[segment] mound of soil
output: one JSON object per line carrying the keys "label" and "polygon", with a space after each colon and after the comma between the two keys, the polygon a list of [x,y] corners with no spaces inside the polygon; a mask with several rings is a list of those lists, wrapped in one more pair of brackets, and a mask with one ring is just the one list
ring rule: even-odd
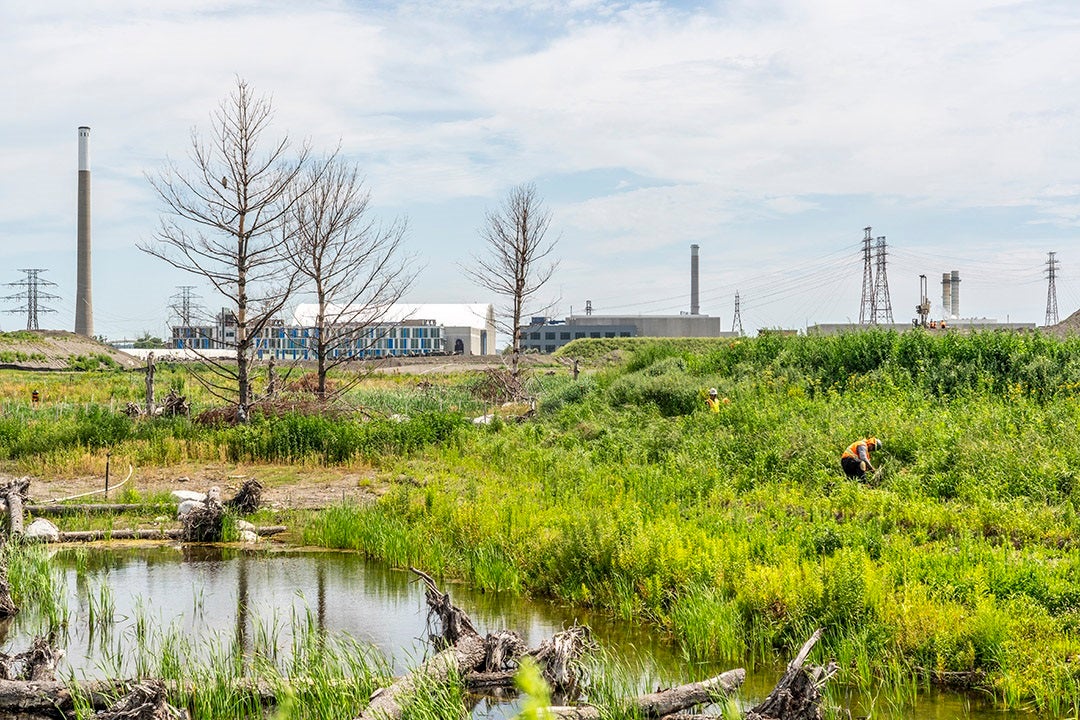
{"label": "mound of soil", "polygon": [[66,331],[42,330],[34,331],[0,332],[0,368],[40,370],[107,369],[112,362],[125,369],[133,369],[145,365],[141,360],[97,340]]}

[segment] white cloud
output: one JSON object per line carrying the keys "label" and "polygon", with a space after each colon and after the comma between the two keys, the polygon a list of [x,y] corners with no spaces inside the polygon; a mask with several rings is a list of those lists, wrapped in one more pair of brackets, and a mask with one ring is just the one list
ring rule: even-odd
{"label": "white cloud", "polygon": [[[377,202],[407,213],[412,206],[479,198],[493,204],[508,185],[541,177],[571,177],[609,167],[651,180],[649,189],[576,188],[573,198],[556,203],[558,224],[583,254],[564,267],[567,286],[577,266],[585,279],[598,256],[655,264],[657,254],[700,240],[721,243],[731,266],[745,261],[750,245],[780,262],[828,251],[872,218],[837,216],[832,233],[791,232],[784,223],[828,211],[827,198],[868,198],[860,212],[899,205],[922,217],[983,207],[1015,207],[1057,231],[1080,225],[1080,150],[1075,139],[1080,112],[1080,9],[1067,2],[987,0],[906,3],[786,0],[729,2],[687,7],[665,2],[420,0],[382,5],[332,1],[305,4],[235,0],[166,0],[160,3],[106,0],[89,4],[0,2],[0,108],[0,231],[58,253],[72,242],[76,126],[92,126],[96,237],[107,248],[153,232],[158,207],[142,176],[168,156],[183,159],[191,126],[206,128],[210,113],[240,75],[274,98],[277,128],[323,149],[336,146],[361,165]],[[660,281],[683,284],[681,259],[666,274],[649,265],[620,269],[635,280],[611,288],[647,294]],[[475,237],[476,217],[467,229],[447,226],[446,237]],[[5,241],[1,254],[19,263],[20,249]],[[439,245],[441,237],[421,237],[419,247]]]}

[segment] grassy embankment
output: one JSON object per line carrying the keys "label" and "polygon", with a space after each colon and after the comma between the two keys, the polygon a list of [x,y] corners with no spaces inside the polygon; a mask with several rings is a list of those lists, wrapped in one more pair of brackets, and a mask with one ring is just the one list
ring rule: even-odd
{"label": "grassy embankment", "polygon": [[[1076,472],[1080,464],[1080,343],[1009,334],[946,335],[863,333],[835,338],[763,338],[685,347],[663,342],[639,343],[627,361],[584,375],[576,384],[564,376],[542,378],[540,415],[527,423],[470,427],[459,416],[473,413],[462,377],[426,392],[422,404],[404,383],[381,393],[413,402],[408,422],[345,423],[328,419],[288,417],[237,429],[203,429],[180,421],[130,422],[92,406],[32,417],[5,405],[0,422],[0,458],[23,468],[92,467],[105,445],[143,465],[202,459],[376,464],[388,477],[409,476],[373,507],[338,507],[313,518],[306,539],[465,578],[482,587],[548,595],[649,621],[674,634],[690,659],[760,657],[789,653],[819,624],[827,628],[823,651],[841,662],[843,680],[864,689],[886,684],[908,693],[918,678],[962,681],[990,692],[1003,707],[1035,706],[1054,716],[1077,712],[1080,701],[1080,600]],[[869,486],[846,481],[837,469],[839,451],[865,433],[883,436],[882,474]],[[701,389],[713,385],[732,400],[718,415],[702,411]],[[614,346],[601,342],[568,347],[567,351],[609,357]],[[114,428],[101,439],[90,430]]]}
{"label": "grassy embankment", "polygon": [[[1004,707],[1035,706],[1053,715],[1075,714],[1080,703],[1080,556],[1077,552],[1080,451],[1080,344],[1012,334],[948,335],[864,333],[836,338],[762,338],[721,345],[708,352],[679,352],[663,342],[642,346],[627,362],[547,392],[536,421],[487,428],[401,463],[401,471],[425,480],[425,487],[398,486],[374,508],[344,508],[321,515],[309,539],[440,572],[460,574],[482,587],[542,594],[609,609],[623,618],[644,618],[671,632],[691,659],[788,654],[818,625],[828,628],[823,652],[841,662],[843,680],[865,690],[890,685],[901,695],[913,692],[919,679],[965,683],[989,692]],[[867,486],[844,480],[838,468],[838,453],[851,440],[868,433],[885,438],[881,476]],[[732,400],[717,416],[703,410],[702,388],[713,385]]]}

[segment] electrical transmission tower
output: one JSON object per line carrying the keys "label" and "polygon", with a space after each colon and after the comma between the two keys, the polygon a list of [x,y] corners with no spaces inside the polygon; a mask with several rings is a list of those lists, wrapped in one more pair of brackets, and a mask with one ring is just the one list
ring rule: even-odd
{"label": "electrical transmission tower", "polygon": [[26,313],[27,319],[26,330],[39,330],[38,314],[43,313],[57,312],[54,309],[42,306],[42,301],[59,299],[59,296],[43,292],[40,288],[50,286],[56,286],[54,282],[44,280],[38,276],[46,269],[19,269],[27,275],[24,280],[8,283],[9,286],[18,287],[26,289],[2,299],[25,302],[23,306],[6,311],[10,313]]}
{"label": "electrical transmission tower", "polygon": [[737,331],[740,337],[744,334],[740,310],[740,296],[737,290],[735,294],[734,310],[734,314],[732,326],[732,332]]}
{"label": "electrical transmission tower", "polygon": [[179,292],[170,298],[173,302],[170,307],[179,319],[181,325],[185,327],[191,327],[194,311],[201,309],[191,301],[200,298],[192,292],[196,286],[178,286]]}
{"label": "electrical transmission tower", "polygon": [[893,321],[893,316],[887,278],[886,261],[887,249],[885,236],[879,236],[877,240],[875,251],[875,265],[874,286],[872,306],[872,317],[871,321],[873,324],[886,323],[891,325]]}
{"label": "electrical transmission tower", "polygon": [[863,278],[861,303],[859,317],[859,324],[863,325],[873,321],[874,315],[874,289],[873,276],[871,227],[864,228],[865,236],[863,240],[864,271]]}
{"label": "electrical transmission tower", "polygon": [[1056,325],[1059,321],[1058,306],[1056,288],[1056,275],[1059,262],[1056,258],[1056,253],[1052,251],[1048,253],[1047,268],[1048,285],[1045,326]]}

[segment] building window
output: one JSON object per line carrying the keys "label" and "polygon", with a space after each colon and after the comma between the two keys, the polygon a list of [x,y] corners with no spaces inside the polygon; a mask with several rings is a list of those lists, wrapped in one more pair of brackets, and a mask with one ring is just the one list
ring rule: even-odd
{"label": "building window", "polygon": [[560,339],[563,340],[569,340],[571,337],[571,333],[567,332],[561,332],[560,335]]}
{"label": "building window", "polygon": [[601,333],[599,332],[592,332],[589,334],[590,338],[599,338],[601,337]]}
{"label": "building window", "polygon": [[532,340],[540,340],[541,338],[541,333],[539,332],[533,332],[529,334],[529,339]]}
{"label": "building window", "polygon": [[545,345],[544,350],[545,353],[551,353],[555,351],[556,347],[556,346],[552,344],[547,344],[549,345]]}
{"label": "building window", "polygon": [[605,332],[604,335],[607,338],[612,338],[616,337],[616,333],[614,332]]}
{"label": "building window", "polygon": [[631,333],[629,332],[620,332],[619,335],[621,337],[631,337]]}
{"label": "building window", "polygon": [[575,332],[574,335],[575,339],[583,338],[586,336],[584,332]]}
{"label": "building window", "polygon": [[556,335],[555,332],[546,332],[545,335],[545,339],[548,340],[554,340]]}

